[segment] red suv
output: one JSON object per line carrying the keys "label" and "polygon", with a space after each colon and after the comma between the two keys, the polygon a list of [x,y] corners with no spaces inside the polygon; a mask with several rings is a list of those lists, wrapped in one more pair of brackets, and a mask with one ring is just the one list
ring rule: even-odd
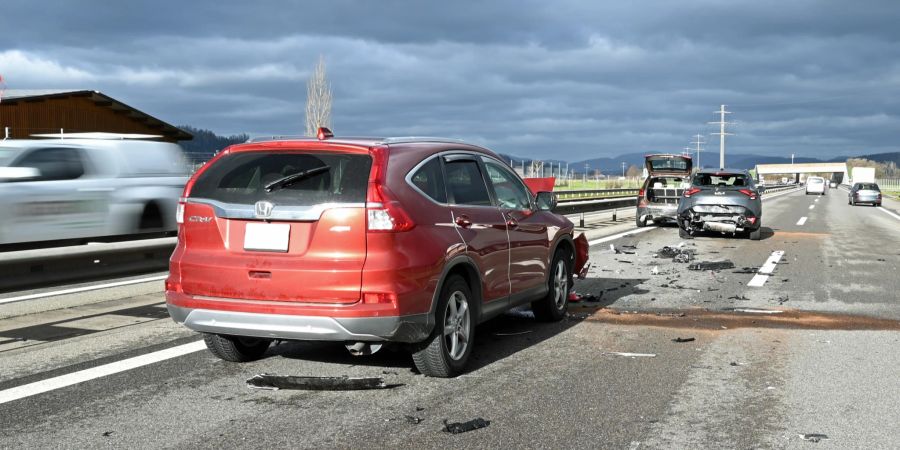
{"label": "red suv", "polygon": [[248,361],[262,357],[272,340],[342,341],[355,354],[374,353],[386,342],[407,343],[419,372],[429,376],[450,377],[462,371],[474,343],[475,325],[516,306],[531,303],[536,318],[549,321],[564,318],[573,271],[585,264],[586,240],[576,249],[571,221],[551,212],[556,198],[548,191],[533,196],[513,170],[491,151],[458,141],[424,138],[333,138],[324,128],[317,139],[292,138],[257,141],[228,147],[197,172],[187,184],[178,208],[179,236],[166,283],[167,306],[173,320],[203,334],[210,352],[227,361]]}

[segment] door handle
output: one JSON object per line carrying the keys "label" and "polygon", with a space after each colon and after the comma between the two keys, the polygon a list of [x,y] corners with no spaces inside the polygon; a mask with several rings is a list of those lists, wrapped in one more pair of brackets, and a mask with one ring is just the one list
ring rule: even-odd
{"label": "door handle", "polygon": [[464,215],[460,215],[456,217],[455,222],[459,227],[464,228],[468,228],[472,226],[472,223],[468,217]]}

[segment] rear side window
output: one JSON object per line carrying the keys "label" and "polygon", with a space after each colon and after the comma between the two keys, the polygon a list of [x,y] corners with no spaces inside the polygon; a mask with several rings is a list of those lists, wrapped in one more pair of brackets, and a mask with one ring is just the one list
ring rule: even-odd
{"label": "rear side window", "polygon": [[440,160],[439,158],[433,158],[420,167],[409,179],[415,187],[430,198],[439,203],[446,203],[447,199],[446,190]]}
{"label": "rear side window", "polygon": [[491,200],[476,160],[458,160],[456,161],[448,161],[445,166],[447,173],[447,187],[454,204],[465,205],[488,206],[492,206]]}
{"label": "rear side window", "polygon": [[719,173],[715,174],[703,173],[699,173],[694,176],[692,183],[693,186],[750,186],[750,180],[743,174],[739,174]]}
{"label": "rear side window", "polygon": [[[269,201],[277,205],[296,206],[308,206],[326,203],[364,203],[372,161],[369,155],[325,153],[243,152],[226,156],[216,162],[198,177],[189,197],[211,199],[226,203],[253,204],[262,200]],[[298,176],[287,182],[283,181],[293,175]],[[266,186],[272,186],[271,192],[267,192]]]}

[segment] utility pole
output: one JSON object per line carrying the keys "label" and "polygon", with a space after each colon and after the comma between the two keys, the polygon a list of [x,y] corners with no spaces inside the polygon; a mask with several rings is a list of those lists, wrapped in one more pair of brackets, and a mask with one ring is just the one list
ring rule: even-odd
{"label": "utility pole", "polygon": [[622,176],[624,179],[625,175],[626,162],[622,162]]}
{"label": "utility pole", "polygon": [[718,124],[720,127],[720,131],[717,133],[712,133],[712,135],[718,135],[720,138],[720,168],[725,168],[725,135],[730,135],[733,133],[726,133],[725,128],[726,124],[731,124],[725,121],[725,114],[730,114],[731,112],[726,111],[725,108],[726,105],[721,105],[720,110],[714,112],[720,115],[720,120],[717,122],[709,122],[709,124]]}
{"label": "utility pole", "polygon": [[794,153],[792,153],[791,156],[791,163],[793,166],[794,162]]}
{"label": "utility pole", "polygon": [[586,184],[586,178],[589,168],[589,164],[587,163],[585,163],[584,168],[585,166],[585,171],[583,177],[583,183]]}
{"label": "utility pole", "polygon": [[697,170],[701,168],[700,162],[701,144],[705,144],[705,142],[701,140],[703,136],[700,134],[694,135],[695,141],[690,143],[697,146],[695,147],[696,153],[696,164]]}

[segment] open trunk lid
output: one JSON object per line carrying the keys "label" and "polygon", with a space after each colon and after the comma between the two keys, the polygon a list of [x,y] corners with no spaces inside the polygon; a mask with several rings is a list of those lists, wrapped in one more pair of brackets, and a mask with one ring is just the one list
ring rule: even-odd
{"label": "open trunk lid", "polygon": [[650,177],[659,176],[677,176],[688,177],[692,169],[692,158],[687,156],[668,154],[656,154],[645,156],[645,166]]}
{"label": "open trunk lid", "polygon": [[349,304],[359,301],[362,269],[366,255],[366,194],[372,159],[365,149],[355,152],[327,150],[329,149],[242,151],[224,155],[197,177],[185,200],[180,239],[184,248],[180,262],[182,288],[186,294],[211,297],[324,304]]}

